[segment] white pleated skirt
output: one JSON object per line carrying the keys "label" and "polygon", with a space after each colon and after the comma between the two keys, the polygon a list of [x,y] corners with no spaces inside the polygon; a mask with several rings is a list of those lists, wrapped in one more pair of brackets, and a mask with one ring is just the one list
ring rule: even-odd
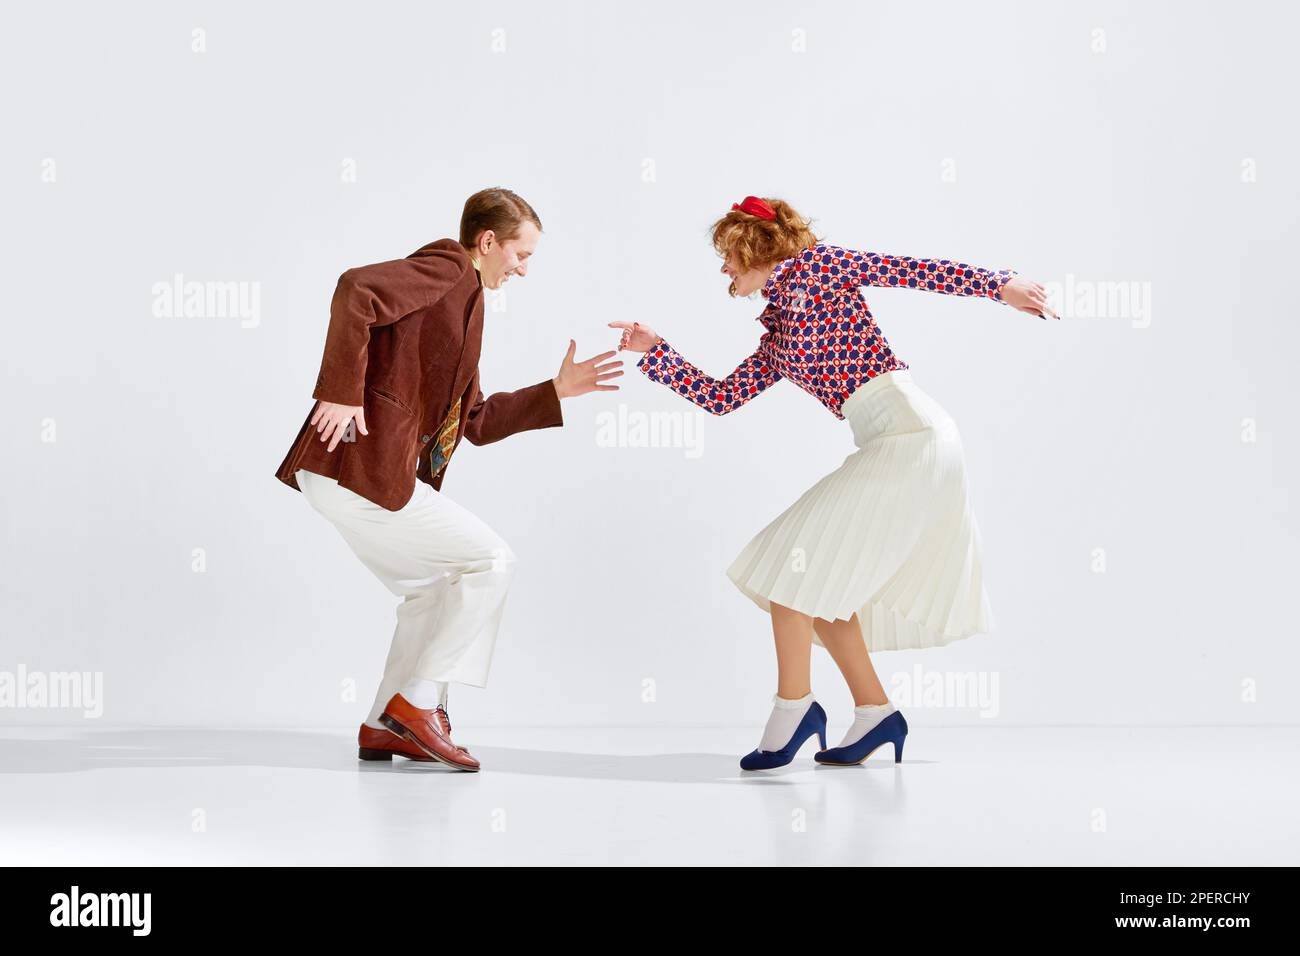
{"label": "white pleated skirt", "polygon": [[819,481],[751,540],[726,571],[736,586],[766,612],[773,602],[825,620],[847,620],[857,615],[869,651],[916,649],[941,646],[993,628],[994,622],[982,575],[980,531],[970,505],[962,444],[953,419],[913,382],[909,369],[899,369],[871,378],[846,399],[841,412],[850,423],[857,448],[837,469]]}

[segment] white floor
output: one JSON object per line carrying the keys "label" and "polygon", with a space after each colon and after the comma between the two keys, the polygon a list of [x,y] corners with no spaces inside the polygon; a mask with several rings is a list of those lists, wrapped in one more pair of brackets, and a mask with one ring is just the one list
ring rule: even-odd
{"label": "white floor", "polygon": [[1296,816],[1300,728],[1170,729],[1134,728],[911,728],[900,767],[886,745],[859,768],[815,766],[811,741],[790,767],[753,775],[738,770],[738,755],[753,746],[753,729],[457,729],[457,738],[485,764],[482,773],[468,774],[397,759],[392,765],[357,762],[354,730],[327,732],[161,728],[42,728],[0,727],[0,864],[771,864],[933,865],[942,864],[1294,865],[1300,862],[1300,828]]}

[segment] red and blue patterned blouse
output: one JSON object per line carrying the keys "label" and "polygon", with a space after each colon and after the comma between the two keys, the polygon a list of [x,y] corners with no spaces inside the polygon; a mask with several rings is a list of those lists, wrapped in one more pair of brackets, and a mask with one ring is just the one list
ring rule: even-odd
{"label": "red and blue patterned blouse", "polygon": [[769,304],[757,318],[765,326],[758,348],[724,379],[712,378],[690,363],[661,337],[639,360],[636,367],[652,380],[667,385],[707,411],[720,416],[741,406],[783,377],[788,379],[814,396],[841,420],[841,404],[865,381],[890,370],[909,368],[892,351],[859,290],[863,286],[918,288],[944,294],[988,297],[1001,302],[1000,289],[1017,273],[1013,270],[994,271],[944,259],[934,260],[860,252],[820,243],[778,264],[763,286],[762,294]]}

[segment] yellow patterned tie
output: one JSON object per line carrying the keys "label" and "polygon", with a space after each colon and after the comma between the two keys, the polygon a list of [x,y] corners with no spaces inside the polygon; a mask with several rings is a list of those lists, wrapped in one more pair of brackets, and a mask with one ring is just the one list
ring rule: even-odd
{"label": "yellow patterned tie", "polygon": [[448,462],[454,448],[456,439],[462,399],[458,398],[454,404],[439,431],[430,451],[430,478],[435,477]]}

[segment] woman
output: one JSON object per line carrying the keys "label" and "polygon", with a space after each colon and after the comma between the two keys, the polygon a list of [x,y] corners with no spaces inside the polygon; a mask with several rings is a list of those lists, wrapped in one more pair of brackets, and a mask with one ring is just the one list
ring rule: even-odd
{"label": "woman", "polygon": [[[858,289],[863,286],[899,286],[955,295],[988,297],[1045,319],[1049,314],[1043,286],[1006,269],[997,272],[956,262],[859,252],[819,242],[806,220],[784,201],[750,196],[713,224],[712,237],[734,296],[760,294],[768,303],[758,318],[764,329],[757,349],[727,377],[715,380],[695,367],[653,330],[638,323],[612,322],[623,331],[620,348],[644,353],[636,368],[715,415],[731,412],[785,377],[851,424],[857,450],[755,536],[726,571],[738,588],[771,616],[778,663],[778,684],[772,711],[757,748],[740,760],[743,770],[767,769],[788,764],[811,735],[819,737],[818,763],[837,765],[859,764],[879,746],[892,742],[897,764],[908,729],[904,716],[891,705],[868,656],[871,651],[936,647],[992,628],[993,619],[982,581],[980,535],[969,501],[960,437],[946,412],[913,382],[908,366],[893,353]],[[855,719],[839,746],[826,749],[826,714],[810,692],[811,644],[827,648],[854,694]]]}

